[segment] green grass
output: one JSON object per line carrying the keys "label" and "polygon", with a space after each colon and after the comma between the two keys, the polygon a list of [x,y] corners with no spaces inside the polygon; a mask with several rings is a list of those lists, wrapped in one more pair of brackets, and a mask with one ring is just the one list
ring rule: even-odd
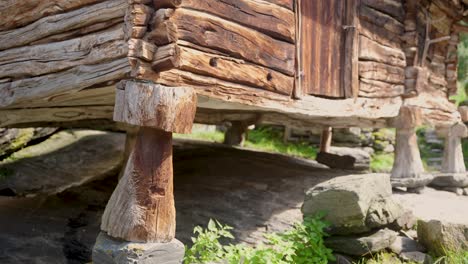
{"label": "green grass", "polygon": [[394,253],[382,252],[373,255],[369,258],[363,258],[358,261],[359,262],[354,262],[354,264],[417,264],[414,262],[408,262],[400,260]]}
{"label": "green grass", "polygon": [[[307,142],[285,143],[283,141],[283,131],[280,130],[273,127],[263,126],[262,127],[249,131],[247,139],[243,147],[259,150],[284,154],[299,157],[311,159],[315,159],[317,154],[317,147]],[[175,138],[193,139],[207,141],[222,143],[224,139],[224,134],[218,130],[213,132],[196,132],[187,135],[177,134],[176,133]]]}
{"label": "green grass", "polygon": [[392,168],[394,160],[394,153],[389,153],[377,152],[371,156],[370,168],[372,172],[390,172]]}
{"label": "green grass", "polygon": [[468,251],[465,251],[461,250],[459,251],[446,251],[445,256],[440,257],[435,260],[434,264],[468,264]]}

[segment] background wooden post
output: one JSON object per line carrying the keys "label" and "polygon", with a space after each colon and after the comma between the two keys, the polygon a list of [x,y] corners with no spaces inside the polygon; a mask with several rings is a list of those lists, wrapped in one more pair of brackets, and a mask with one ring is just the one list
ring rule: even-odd
{"label": "background wooden post", "polygon": [[331,127],[327,127],[323,129],[321,133],[320,146],[320,152],[328,153],[330,150],[332,139],[332,129]]}

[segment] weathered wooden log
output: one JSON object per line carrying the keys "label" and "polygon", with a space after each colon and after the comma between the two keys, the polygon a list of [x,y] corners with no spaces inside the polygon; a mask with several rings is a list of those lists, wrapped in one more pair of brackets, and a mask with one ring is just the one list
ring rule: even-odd
{"label": "weathered wooden log", "polygon": [[50,73],[54,73],[80,65],[95,64],[108,60],[125,57],[128,53],[127,44],[123,41],[124,35],[122,28],[122,24],[107,30],[91,34],[80,38],[76,38],[60,42],[50,43],[39,45],[29,46],[6,50],[0,52],[0,78],[10,77],[14,78],[39,76]]}
{"label": "weathered wooden log", "polygon": [[114,121],[122,122],[133,125],[156,128],[167,132],[182,133],[190,133],[195,115],[196,109],[196,94],[191,88],[175,87],[167,87],[157,84],[132,81],[123,81],[117,86],[116,95],[116,101],[114,115]]}
{"label": "weathered wooden log", "polygon": [[294,12],[276,5],[267,1],[262,1],[240,0],[234,2],[226,0],[207,0],[203,1],[193,0],[168,0],[164,1],[155,1],[155,9],[166,8],[186,8],[208,13],[218,16],[224,19],[236,22],[250,28],[257,30],[275,38],[281,39],[293,43],[295,39],[295,25]]}
{"label": "weathered wooden log", "polygon": [[359,24],[358,9],[360,1],[356,0],[346,1],[344,24],[349,26],[345,28],[345,42],[344,47],[339,51],[344,53],[344,59],[343,80],[342,84],[345,92],[345,98],[356,98],[359,93],[359,75],[358,66],[360,41],[359,34]]}
{"label": "weathered wooden log", "polygon": [[362,3],[372,8],[382,12],[390,15],[395,18],[399,21],[402,22],[404,18],[404,15],[405,11],[403,7],[402,2],[398,0],[362,0]]}
{"label": "weathered wooden log", "polygon": [[[149,33],[149,39],[153,41],[159,46],[180,40],[185,40],[201,46],[220,51],[228,55],[274,69],[291,76],[294,76],[295,54],[295,48],[293,44],[277,40],[254,30],[209,14],[197,11],[180,8],[172,12],[161,9],[156,12],[156,18],[161,12],[166,19],[152,26],[155,28]],[[192,22],[197,20],[197,24]]]}
{"label": "weathered wooden log", "polygon": [[382,45],[397,49],[401,49],[402,37],[394,33],[372,23],[365,21],[360,21],[359,34],[363,35],[368,38]]}
{"label": "weathered wooden log", "polygon": [[381,27],[394,33],[398,35],[402,35],[404,31],[404,27],[402,23],[394,18],[386,14],[376,10],[366,5],[361,5],[360,12],[360,16],[361,20],[367,21]]}
{"label": "weathered wooden log", "polygon": [[147,61],[152,61],[154,57],[154,53],[156,52],[157,47],[153,44],[140,39],[130,39],[128,42],[128,57],[133,57],[141,59]]}
{"label": "weathered wooden log", "polygon": [[363,97],[376,98],[394,97],[399,96],[403,94],[405,90],[405,86],[400,84],[393,84],[385,82],[360,78],[360,85],[359,96]]}
{"label": "weathered wooden log", "polygon": [[288,76],[274,70],[253,64],[248,63],[243,60],[234,59],[232,58],[203,52],[174,44],[168,44],[170,45],[158,48],[153,66],[156,71],[161,71],[172,68],[176,68],[237,83],[243,84],[287,95],[291,95],[294,84],[294,77]]}
{"label": "weathered wooden log", "polygon": [[458,108],[458,112],[459,111],[461,116],[461,120],[464,122],[468,122],[468,106],[463,105],[465,106],[461,106]]}
{"label": "weathered wooden log", "polygon": [[80,8],[80,7],[93,4],[100,2],[100,0],[52,0],[54,1],[46,0],[30,0],[26,1],[10,0],[5,0],[0,2],[0,13],[4,14],[0,27],[0,31],[6,30],[23,26],[40,19],[45,16],[49,16]]}
{"label": "weathered wooden log", "polygon": [[445,138],[443,159],[442,163],[442,167],[441,171],[447,173],[466,173],[466,168],[464,160],[463,151],[461,142],[461,138],[468,137],[468,130],[465,124],[459,123],[447,128],[441,130]]}
{"label": "weathered wooden log", "polygon": [[135,145],[127,163],[124,174],[111,197],[107,205],[102,218],[101,229],[110,236],[134,242],[169,242],[175,237],[175,210],[173,192],[172,142],[172,133],[153,128],[141,127],[137,135]]}
{"label": "weathered wooden log", "polygon": [[61,72],[53,73],[36,77],[0,84],[0,108],[15,108],[28,106],[28,103],[33,102],[37,103],[41,101],[46,105],[48,100],[54,96],[78,91],[91,86],[103,86],[106,82],[118,80],[122,79],[128,76],[130,69],[127,58],[122,58],[111,61],[93,65],[80,65]]}
{"label": "weathered wooden log", "polygon": [[368,38],[361,35],[360,39],[359,54],[359,59],[367,61],[374,61],[400,67],[406,67],[406,61],[405,56],[403,51],[399,49],[395,49],[385,46],[381,45],[378,43]]}
{"label": "weathered wooden log", "polygon": [[405,73],[403,68],[389,65],[387,64],[375,62],[367,61],[359,61],[359,77],[367,79],[374,80],[396,84],[404,84],[405,77]]}
{"label": "weathered wooden log", "polygon": [[111,0],[108,1],[74,10],[66,13],[45,17],[31,24],[17,29],[13,29],[8,31],[0,32],[0,50],[21,46],[22,46],[49,36],[71,30],[111,20],[115,18],[120,18],[124,16],[127,5],[127,0]]}

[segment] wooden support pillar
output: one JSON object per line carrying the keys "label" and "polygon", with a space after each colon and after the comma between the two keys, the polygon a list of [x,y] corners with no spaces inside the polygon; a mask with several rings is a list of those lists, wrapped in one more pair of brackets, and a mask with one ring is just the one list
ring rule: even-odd
{"label": "wooden support pillar", "polygon": [[421,112],[419,108],[413,107],[403,106],[395,123],[396,131],[396,140],[395,157],[391,175],[391,179],[393,187],[406,187],[410,190],[418,190],[424,187],[432,180],[432,176],[428,175],[424,173],[424,167],[421,158],[417,140],[416,127],[421,124]]}
{"label": "wooden support pillar", "polygon": [[449,173],[466,173],[466,167],[464,161],[461,139],[467,136],[467,128],[463,123],[459,123],[439,131],[443,134],[445,138],[444,150],[442,166],[442,172]]}
{"label": "wooden support pillar", "polygon": [[223,143],[227,145],[234,146],[242,146],[244,143],[247,135],[249,123],[245,121],[230,121],[231,125],[227,130],[225,134],[224,142]]}
{"label": "wooden support pillar", "polygon": [[134,242],[155,242],[164,243],[172,241],[175,235],[175,211],[173,191],[172,142],[172,133],[189,133],[192,127],[196,108],[196,94],[192,89],[177,87],[166,87],[156,84],[131,81],[123,81],[118,86],[114,116],[114,120],[125,123],[140,126],[136,136],[136,141],[127,163],[125,171],[107,205],[102,219],[101,230],[105,232],[112,237]]}
{"label": "wooden support pillar", "polygon": [[327,127],[323,129],[321,133],[320,146],[320,152],[328,153],[330,150],[332,139],[332,129],[331,127]]}

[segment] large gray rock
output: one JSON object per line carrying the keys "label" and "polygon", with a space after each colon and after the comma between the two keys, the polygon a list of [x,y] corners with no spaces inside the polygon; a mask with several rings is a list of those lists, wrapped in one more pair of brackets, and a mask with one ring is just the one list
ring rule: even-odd
{"label": "large gray rock", "polygon": [[117,173],[122,164],[125,139],[125,134],[90,130],[70,130],[57,133],[41,143],[23,149],[13,154],[7,159],[0,163],[0,171],[3,172],[0,178],[0,191],[4,194],[23,196],[27,195],[48,194],[58,193],[68,188]]}
{"label": "large gray rock", "polygon": [[183,244],[179,241],[175,239],[167,243],[136,243],[113,239],[104,233],[101,232],[97,239],[92,253],[93,263],[100,264],[178,264],[182,263],[185,249]]}
{"label": "large gray rock", "polygon": [[366,232],[378,227],[389,225],[393,223],[402,216],[404,212],[403,208],[392,199],[392,193],[389,175],[383,174],[361,174],[338,177],[328,181],[319,184],[307,191],[302,211],[305,216],[313,216],[320,212],[326,212],[325,220],[331,222],[331,228],[330,233],[335,234],[354,234]]}
{"label": "large gray rock", "polygon": [[461,188],[468,187],[468,173],[442,173],[434,176],[434,178],[430,184],[431,186],[440,187],[459,187]]}
{"label": "large gray rock", "polygon": [[332,168],[345,169],[364,170],[368,170],[370,165],[370,154],[363,150],[358,148],[338,147],[331,147],[329,153],[322,152],[318,153],[316,158],[317,162],[324,164]]}
{"label": "large gray rock", "polygon": [[417,177],[407,178],[391,178],[391,183],[392,187],[402,187],[411,188],[411,189],[423,187],[428,185],[433,180],[434,176],[430,174],[422,174]]}
{"label": "large gray rock", "polygon": [[47,127],[43,128],[0,128],[0,157],[4,157],[26,146],[30,141],[45,137],[55,132],[58,128],[50,128]]}
{"label": "large gray rock", "polygon": [[436,220],[427,221],[419,220],[417,228],[419,242],[425,246],[430,252],[433,252],[438,255],[444,255],[446,250],[452,250],[456,251],[463,250],[468,250],[468,226],[459,224],[454,224],[446,223]]}
{"label": "large gray rock", "polygon": [[365,255],[369,253],[375,253],[383,250],[390,247],[390,246],[395,240],[397,236],[397,232],[387,229],[383,229],[376,232],[366,236],[361,237],[355,236],[336,236],[330,237],[325,240],[325,245],[334,251],[350,255],[359,256]]}

